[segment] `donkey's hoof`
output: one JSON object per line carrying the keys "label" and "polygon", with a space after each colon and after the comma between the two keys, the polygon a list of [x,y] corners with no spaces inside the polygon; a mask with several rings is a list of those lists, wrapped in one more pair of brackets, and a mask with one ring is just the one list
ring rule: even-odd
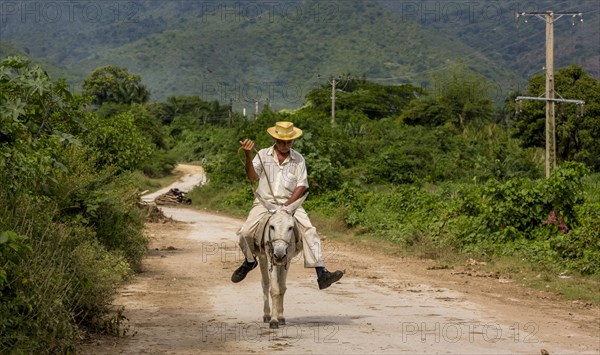
{"label": "donkey's hoof", "polygon": [[279,327],[279,322],[275,320],[271,320],[269,324],[269,328],[272,329],[278,329]]}
{"label": "donkey's hoof", "polygon": [[286,323],[285,318],[279,318],[279,324],[283,326],[287,324]]}
{"label": "donkey's hoof", "polygon": [[265,323],[269,323],[271,319],[271,316],[263,316],[263,322]]}

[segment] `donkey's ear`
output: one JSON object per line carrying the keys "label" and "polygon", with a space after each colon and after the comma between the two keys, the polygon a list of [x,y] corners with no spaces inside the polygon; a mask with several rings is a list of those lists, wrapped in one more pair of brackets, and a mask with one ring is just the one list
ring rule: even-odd
{"label": "donkey's ear", "polygon": [[260,202],[269,212],[273,213],[277,210],[277,206],[261,197],[258,193],[255,192],[254,194],[255,196]]}
{"label": "donkey's ear", "polygon": [[295,213],[296,209],[300,207],[307,197],[308,196],[308,192],[307,191],[304,195],[297,200],[295,201],[291,204],[287,206],[288,214],[289,212],[292,216]]}

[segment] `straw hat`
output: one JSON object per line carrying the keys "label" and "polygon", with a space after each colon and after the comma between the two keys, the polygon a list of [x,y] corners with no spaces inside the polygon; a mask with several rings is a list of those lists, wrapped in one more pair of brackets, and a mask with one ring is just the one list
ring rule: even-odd
{"label": "straw hat", "polygon": [[302,130],[294,126],[293,122],[288,122],[282,121],[284,122],[276,122],[275,126],[267,129],[267,131],[270,135],[276,139],[286,141],[293,140],[300,137],[302,134]]}

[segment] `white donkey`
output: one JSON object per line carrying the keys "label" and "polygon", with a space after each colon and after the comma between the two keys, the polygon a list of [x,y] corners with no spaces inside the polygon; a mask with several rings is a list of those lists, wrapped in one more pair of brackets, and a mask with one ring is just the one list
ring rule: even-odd
{"label": "white donkey", "polygon": [[[295,220],[293,216],[296,210],[303,203],[307,196],[307,194],[288,206],[286,211],[258,196],[256,197],[270,213],[267,217],[268,221],[260,224],[265,226],[263,232],[260,227],[257,232],[259,240],[255,240],[255,246],[258,246],[258,256],[262,277],[262,283],[264,307],[263,322],[269,322],[270,329],[276,329],[281,325],[285,325],[285,319],[283,312],[284,296],[287,288],[286,283],[288,271],[291,261],[302,249],[301,237],[295,225]],[[272,301],[272,312],[269,300],[269,293]]]}

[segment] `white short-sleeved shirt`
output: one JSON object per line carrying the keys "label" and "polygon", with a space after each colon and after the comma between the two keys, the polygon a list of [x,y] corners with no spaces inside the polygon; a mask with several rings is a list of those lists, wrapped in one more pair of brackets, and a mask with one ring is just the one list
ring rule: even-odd
{"label": "white short-sleeved shirt", "polygon": [[[300,186],[308,187],[307,173],[305,161],[302,155],[293,149],[290,149],[290,154],[280,166],[277,156],[274,150],[274,146],[260,150],[253,160],[253,165],[260,178],[257,190],[258,194],[270,202],[282,204],[290,198],[296,188]],[[266,179],[267,175],[276,198],[273,198],[269,185]],[[264,165],[264,170],[259,159],[259,155]]]}

